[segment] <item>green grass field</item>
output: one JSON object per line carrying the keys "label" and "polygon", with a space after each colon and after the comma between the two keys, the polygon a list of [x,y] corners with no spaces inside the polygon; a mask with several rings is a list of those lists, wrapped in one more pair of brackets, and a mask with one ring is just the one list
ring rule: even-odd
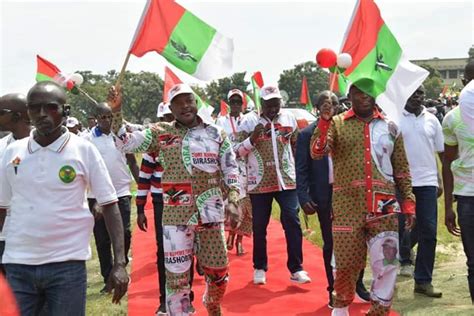
{"label": "green grass field", "polygon": [[[414,281],[410,278],[399,277],[397,281],[396,291],[393,308],[403,315],[423,316],[428,315],[474,315],[474,308],[471,304],[467,282],[467,269],[465,263],[466,259],[460,239],[449,234],[444,224],[444,201],[442,197],[438,201],[438,228],[436,257],[433,281],[433,285],[443,292],[443,297],[439,299],[433,299],[413,294]],[[300,217],[305,237],[317,246],[322,247],[322,239],[317,216],[308,216],[308,223],[309,229],[306,229],[302,211]],[[370,268],[366,268],[364,280],[367,287],[370,288],[371,275]],[[273,217],[279,219],[279,214],[278,205],[274,203],[274,208]]]}
{"label": "green grass field", "polygon": [[[433,284],[444,293],[442,299],[432,299],[421,296],[415,296],[413,292],[413,280],[401,277],[397,280],[396,294],[394,301],[394,307],[401,315],[416,316],[434,315],[439,316],[450,315],[474,315],[474,307],[471,305],[467,283],[467,271],[465,263],[466,259],[459,239],[449,234],[444,225],[444,208],[442,197],[438,202],[439,209],[438,220],[438,242]],[[127,300],[125,296],[120,305],[112,305],[111,296],[98,294],[103,285],[98,260],[94,245],[92,242],[93,254],[92,259],[87,263],[88,271],[87,315],[96,316],[127,315]],[[306,238],[316,245],[321,247],[322,241],[317,216],[309,216],[308,221],[309,230],[306,230],[304,219],[301,211],[300,216],[303,230]],[[371,278],[370,269],[366,269],[365,282],[369,288]],[[274,211],[272,217],[279,219],[279,210],[278,205],[274,203]],[[134,206],[132,212],[132,227],[134,227],[136,215]],[[312,276],[312,278],[319,277],[323,278],[326,276]]]}

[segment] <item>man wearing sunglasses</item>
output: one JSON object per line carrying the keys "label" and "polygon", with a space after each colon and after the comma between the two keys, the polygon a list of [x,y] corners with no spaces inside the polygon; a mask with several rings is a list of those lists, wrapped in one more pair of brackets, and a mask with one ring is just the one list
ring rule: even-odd
{"label": "man wearing sunglasses", "polygon": [[117,202],[117,197],[104,162],[96,148],[90,143],[71,133],[62,124],[67,113],[66,104],[66,94],[63,88],[54,82],[43,81],[36,84],[29,91],[27,97],[27,111],[35,130],[27,137],[8,146],[0,163],[0,229],[8,207],[11,212],[7,241],[3,258],[8,281],[14,293],[22,315],[38,315],[46,302],[49,315],[85,315],[87,276],[85,261],[91,257],[89,242],[93,227],[93,218],[85,203],[86,189],[90,188],[103,210],[103,215],[111,237],[115,255],[114,265],[109,280],[114,292],[112,302],[118,304],[127,290],[129,278],[125,268],[125,262],[123,228]]}
{"label": "man wearing sunglasses", "polygon": [[[29,119],[27,114],[26,99],[25,95],[17,93],[4,95],[0,99],[0,131],[9,132],[9,134],[0,140],[0,161],[8,145],[18,140],[28,136],[31,128]],[[1,259],[4,251],[6,234],[6,224],[8,221],[8,216],[5,220],[4,229],[0,229],[0,273],[4,274],[4,270]]]}

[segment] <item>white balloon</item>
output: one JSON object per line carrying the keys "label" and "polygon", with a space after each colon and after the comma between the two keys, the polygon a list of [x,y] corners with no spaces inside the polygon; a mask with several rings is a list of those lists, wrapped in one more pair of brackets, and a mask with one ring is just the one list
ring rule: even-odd
{"label": "white balloon", "polygon": [[352,58],[350,54],[346,53],[341,53],[337,58],[337,65],[338,67],[346,69],[350,67],[352,63]]}
{"label": "white balloon", "polygon": [[78,73],[75,73],[70,76],[70,80],[71,80],[78,86],[80,86],[83,82],[84,80],[82,75]]}

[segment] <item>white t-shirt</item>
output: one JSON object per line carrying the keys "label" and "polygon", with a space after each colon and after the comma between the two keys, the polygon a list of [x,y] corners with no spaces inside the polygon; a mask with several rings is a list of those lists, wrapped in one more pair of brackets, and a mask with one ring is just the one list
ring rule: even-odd
{"label": "white t-shirt", "polygon": [[8,239],[3,257],[3,263],[10,263],[36,265],[73,260],[88,260],[91,255],[89,244],[94,222],[88,207],[86,197],[86,188],[90,187],[100,205],[106,205],[118,200],[103,160],[98,151],[91,143],[65,130],[65,133],[47,147],[40,146],[33,138],[33,131],[30,137],[15,142],[8,147],[0,164],[0,208],[10,209],[11,214],[8,229]]}
{"label": "white t-shirt", "polygon": [[[10,134],[0,139],[0,162],[6,149],[8,145],[15,141],[15,139],[12,134]],[[3,227],[3,228],[0,232],[0,241],[5,241],[6,234],[8,222],[9,222],[9,210],[7,210],[7,212]]]}
{"label": "white t-shirt", "polygon": [[403,139],[412,178],[412,186],[416,187],[423,186],[438,186],[437,176],[438,172],[436,161],[436,153],[444,152],[444,139],[441,125],[436,116],[423,109],[420,115],[416,116],[408,111],[404,110],[400,123],[400,129]]}
{"label": "white t-shirt", "polygon": [[[132,178],[128,168],[125,154],[118,150],[115,145],[112,133],[104,134],[95,126],[84,138],[92,142],[99,151],[105,163],[118,197],[131,196],[130,187]],[[93,195],[89,194],[89,198],[93,198]]]}

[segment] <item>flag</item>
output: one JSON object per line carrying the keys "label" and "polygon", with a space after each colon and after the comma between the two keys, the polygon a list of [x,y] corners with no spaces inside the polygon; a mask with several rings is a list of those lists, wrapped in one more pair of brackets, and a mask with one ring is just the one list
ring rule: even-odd
{"label": "flag", "polygon": [[225,101],[221,100],[220,105],[220,116],[226,116],[230,113],[230,109],[229,106]]}
{"label": "flag", "polygon": [[262,88],[264,84],[262,75],[260,71],[255,72],[251,78],[251,82],[253,90],[254,96],[254,101],[257,112],[258,113],[262,112],[261,111],[260,94],[260,89]]}
{"label": "flag", "polygon": [[38,55],[37,56],[37,69],[36,80],[37,82],[44,81],[53,81],[64,87],[69,91],[73,89],[75,85],[73,81],[66,78],[61,72],[58,67],[53,64],[45,59]]}
{"label": "flag", "polygon": [[148,0],[139,23],[130,48],[130,53],[138,57],[142,56],[148,52],[155,51],[176,67],[201,80],[208,80],[226,76],[231,74],[233,58],[233,41],[219,33],[212,27],[181,6],[173,0]]}
{"label": "flag", "polygon": [[167,103],[168,101],[168,93],[169,91],[173,86],[182,82],[177,76],[169,67],[165,66],[164,84],[163,93],[163,102]]}
{"label": "flag", "polygon": [[306,110],[311,113],[313,109],[313,105],[312,104],[310,95],[307,83],[307,80],[305,76],[303,76],[302,83],[302,85],[300,97],[300,102],[306,106]]}
{"label": "flag", "polygon": [[[163,93],[163,102],[168,102],[168,92],[174,85],[178,84],[183,83],[181,79],[168,67],[165,66],[165,75]],[[202,100],[201,97],[194,92],[194,97],[195,95],[198,110],[198,114],[204,119],[208,121],[213,121],[211,114],[214,112],[214,108]]]}
{"label": "flag", "polygon": [[376,102],[391,119],[398,122],[407,100],[426,78],[430,74],[426,70],[410,62],[403,53],[402,49],[381,16],[379,9],[373,0],[358,0],[344,39],[341,52],[348,53],[352,56],[352,65],[344,71],[343,75],[338,75],[338,83],[340,93],[347,93],[348,84],[362,78],[370,78],[374,79],[374,84],[363,85],[359,87],[367,94],[375,98]]}

